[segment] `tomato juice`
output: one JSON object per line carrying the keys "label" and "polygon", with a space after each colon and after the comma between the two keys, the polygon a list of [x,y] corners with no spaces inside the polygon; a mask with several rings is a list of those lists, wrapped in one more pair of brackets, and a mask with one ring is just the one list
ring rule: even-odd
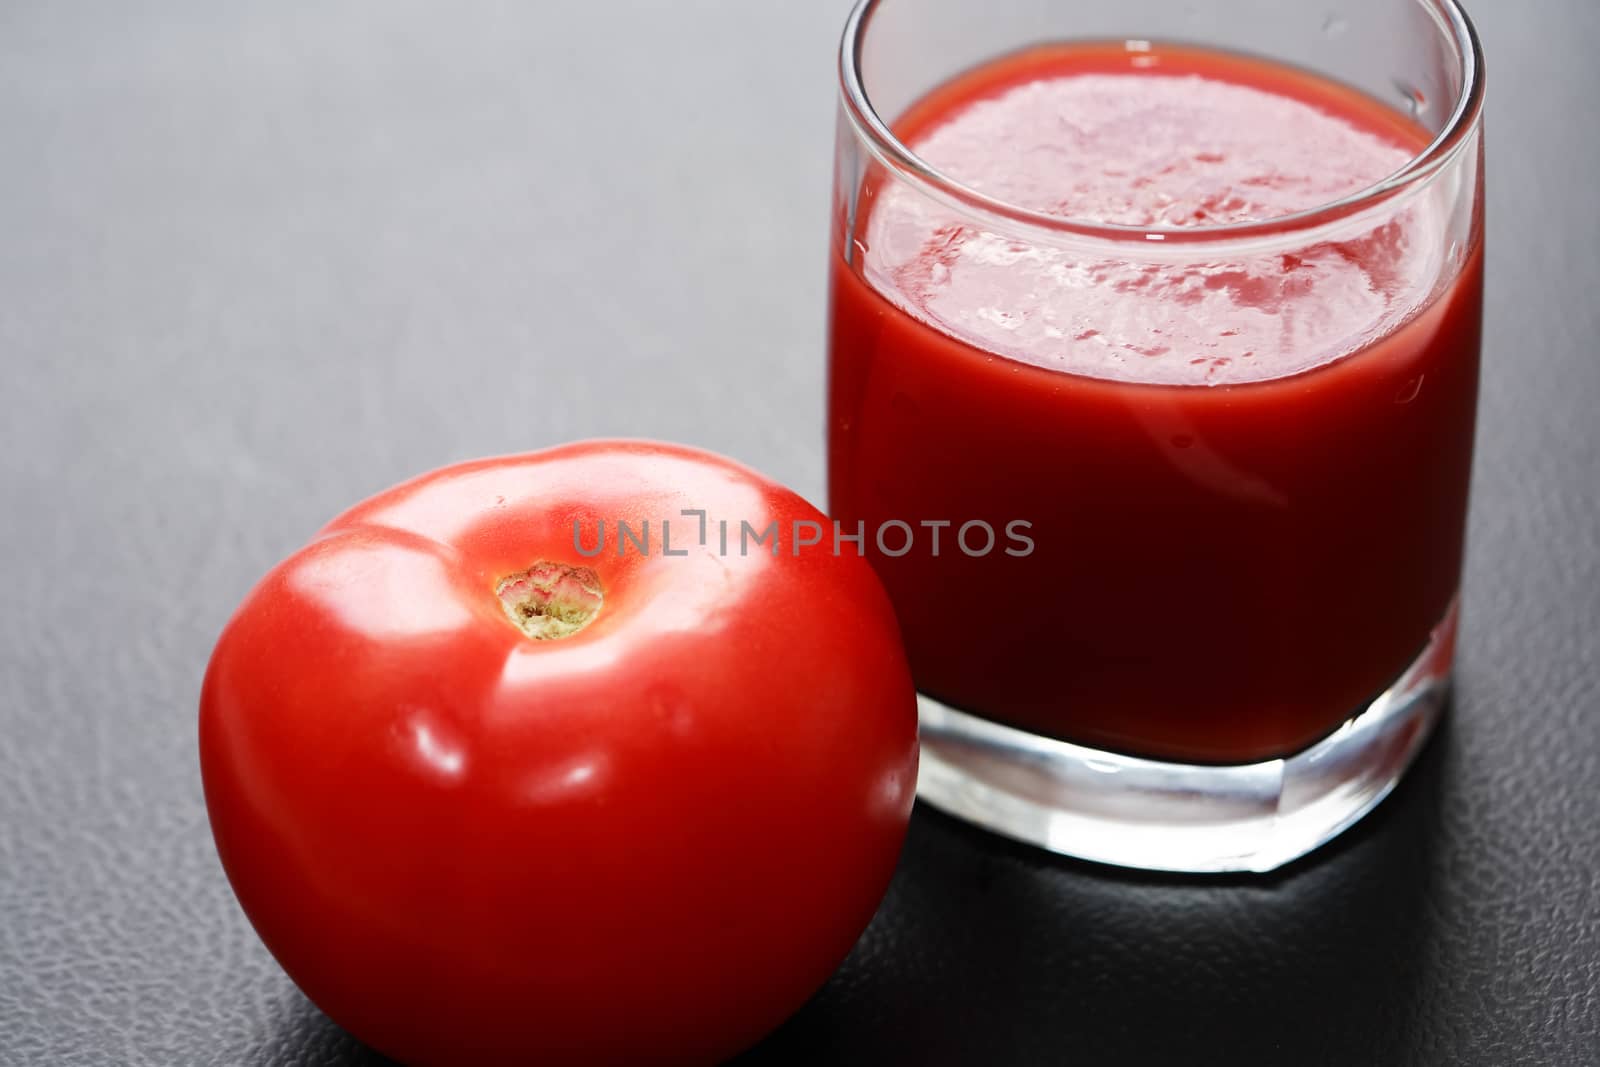
{"label": "tomato juice", "polygon": [[1243,763],[1295,753],[1329,733],[1391,685],[1437,633],[1448,643],[1461,564],[1477,390],[1482,278],[1480,203],[1464,241],[1425,197],[1381,199],[1353,232],[1291,248],[1167,256],[1173,230],[1257,223],[1336,203],[1381,182],[1426,148],[1431,135],[1407,115],[1357,91],[1290,67],[1215,51],[1120,44],[1040,47],[976,69],[926,96],[892,125],[900,142],[954,183],[1030,212],[1167,233],[1169,242],[1059,243],[1008,233],[871,167],[852,217],[836,230],[831,289],[829,426],[831,514],[846,522],[1030,522],[1031,555],[934,553],[925,537],[899,558],[865,546],[893,599],[919,689],[946,704],[1034,732],[1103,749],[1195,763]]}

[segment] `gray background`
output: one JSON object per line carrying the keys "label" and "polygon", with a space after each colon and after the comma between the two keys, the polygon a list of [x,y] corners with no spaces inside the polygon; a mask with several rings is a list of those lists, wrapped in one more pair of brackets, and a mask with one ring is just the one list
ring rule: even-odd
{"label": "gray background", "polygon": [[[0,1064],[297,1065],[375,1062],[308,1006],[256,941],[224,881],[208,836],[195,762],[195,699],[210,643],[249,584],[349,501],[444,462],[603,434],[667,437],[725,451],[821,500],[824,275],[835,44],[845,0],[680,0],[674,3],[49,2],[0,7],[0,933]],[[1475,4],[1490,60],[1490,261],[1485,383],[1459,692],[1450,723],[1391,802],[1330,850],[1274,879],[1194,882],[1108,872],[1005,845],[924,810],[881,915],[837,978],[749,1063],[1253,1062],[1487,1064],[1600,1062],[1600,729],[1596,729],[1600,473],[1595,102],[1600,99],[1600,6],[1584,0]]]}

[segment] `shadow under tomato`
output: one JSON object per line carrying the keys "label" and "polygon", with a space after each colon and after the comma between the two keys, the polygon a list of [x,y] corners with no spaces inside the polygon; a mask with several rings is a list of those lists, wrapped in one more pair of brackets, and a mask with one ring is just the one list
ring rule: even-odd
{"label": "shadow under tomato", "polygon": [[737,1067],[799,1064],[1024,1067],[1061,1063],[1382,1063],[1396,1060],[1395,1036],[1414,1035],[1421,1006],[1419,976],[1428,947],[1440,805],[1451,763],[1448,709],[1439,730],[1396,792],[1363,822],[1323,849],[1269,876],[1188,877],[1125,871],[1064,859],[993,836],[920,804],[894,884],[877,917],[839,973],[787,1025],[733,1063]]}
{"label": "shadow under tomato", "polygon": [[320,1067],[405,1067],[360,1042],[326,1016],[296,989],[291,989],[276,1013],[270,1035],[262,1042],[258,1062],[269,1064],[314,1064]]}

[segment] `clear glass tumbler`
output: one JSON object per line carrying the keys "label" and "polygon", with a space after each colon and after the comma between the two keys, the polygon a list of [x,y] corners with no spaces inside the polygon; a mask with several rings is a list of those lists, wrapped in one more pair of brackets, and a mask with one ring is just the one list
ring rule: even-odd
{"label": "clear glass tumbler", "polygon": [[864,546],[894,600],[920,693],[923,735],[920,795],[945,811],[1058,852],[1121,865],[1179,871],[1269,870],[1310,851],[1357,820],[1393,788],[1441,712],[1452,663],[1477,396],[1482,292],[1482,54],[1469,20],[1453,0],[1341,0],[1317,5],[1235,0],[863,0],[848,21],[842,49],[830,315],[829,494],[835,519],[865,531]]}

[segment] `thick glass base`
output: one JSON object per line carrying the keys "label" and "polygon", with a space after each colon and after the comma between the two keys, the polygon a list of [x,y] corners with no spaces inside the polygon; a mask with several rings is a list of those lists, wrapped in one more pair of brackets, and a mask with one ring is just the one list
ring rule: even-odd
{"label": "thick glass base", "polygon": [[1393,685],[1328,737],[1293,756],[1246,765],[1216,766],[1177,764],[1105,752],[993,723],[919,695],[922,747],[918,795],[942,810],[999,833],[1065,855],[1127,867],[1193,873],[1273,870],[1315,849],[1355,823],[1390,792],[1426,740],[1443,707],[1454,649],[1456,612],[1453,606],[1422,653]]}

